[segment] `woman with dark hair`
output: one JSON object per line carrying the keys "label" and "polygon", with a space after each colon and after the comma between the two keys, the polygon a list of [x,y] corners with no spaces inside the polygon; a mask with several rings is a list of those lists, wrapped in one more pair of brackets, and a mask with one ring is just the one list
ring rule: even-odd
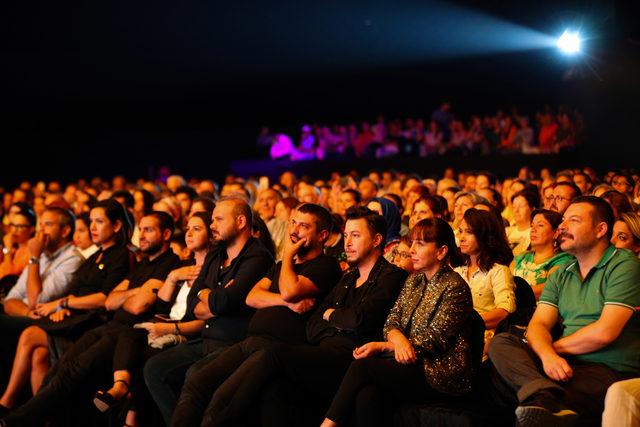
{"label": "woman with dark hair", "polygon": [[390,260],[393,249],[397,246],[400,241],[400,236],[401,220],[400,213],[396,205],[390,199],[374,197],[369,203],[367,207],[377,213],[383,216],[387,225],[387,233],[383,251],[384,258]]}
{"label": "woman with dark hair", "polygon": [[126,425],[133,426],[137,425],[137,411],[146,405],[142,402],[146,395],[142,374],[142,369],[146,360],[163,349],[185,340],[185,336],[192,336],[198,334],[204,325],[203,321],[195,319],[191,313],[187,313],[187,297],[212,244],[211,214],[206,212],[195,212],[190,218],[185,229],[185,242],[192,255],[190,259],[182,263],[181,267],[174,270],[168,275],[162,287],[158,290],[155,305],[156,321],[141,323],[124,330],[114,338],[117,342],[113,360],[113,386],[105,391],[97,391],[93,402],[99,410],[104,412],[118,403],[131,391],[135,399],[126,419]]}
{"label": "woman with dark hair", "polygon": [[122,281],[131,268],[133,258],[126,246],[129,225],[124,209],[118,202],[111,198],[97,203],[90,212],[91,224],[90,228],[92,240],[100,249],[85,261],[75,273],[69,287],[70,291],[69,295],[47,303],[38,304],[35,311],[42,317],[23,331],[19,338],[10,379],[0,401],[1,408],[12,408],[26,382],[30,377],[33,394],[37,392],[51,363],[59,358],[83,332],[101,323],[102,319],[98,310],[102,309],[108,293]]}
{"label": "woman with dark hair", "polygon": [[29,259],[29,251],[27,245],[29,239],[35,235],[36,217],[34,212],[29,206],[24,203],[15,203],[10,207],[9,222],[9,232],[3,238],[3,246],[0,253],[0,281],[8,287],[13,285],[26,266]]}
{"label": "woman with dark hair", "polygon": [[473,311],[473,303],[469,288],[466,283],[449,265],[457,265],[461,260],[456,247],[452,229],[442,218],[420,220],[410,232],[412,261],[415,273],[408,277],[400,294],[385,323],[383,331],[386,341],[366,343],[353,351],[354,360],[347,371],[322,424],[325,427],[346,424],[355,414],[355,425],[360,426],[386,426],[392,424],[384,403],[389,400],[409,401],[422,403],[432,399],[467,394],[471,389],[472,373],[472,362],[469,318]]}
{"label": "woman with dark hair", "polygon": [[510,267],[514,276],[522,277],[530,284],[537,300],[539,298],[543,290],[547,278],[559,265],[572,259],[571,255],[561,252],[556,240],[558,227],[562,221],[562,215],[554,211],[543,209],[537,209],[532,212],[532,216],[530,236],[531,250],[516,256]]}
{"label": "woman with dark hair", "polygon": [[515,285],[512,274],[508,266],[513,259],[513,255],[507,241],[503,226],[496,219],[494,215],[488,212],[471,208],[465,212],[459,228],[460,249],[465,259],[464,265],[454,268],[470,286],[473,299],[474,309],[481,315],[488,331],[492,330],[510,313],[515,311],[516,305],[514,289]]}
{"label": "woman with dark hair", "polygon": [[140,219],[144,216],[149,214],[153,209],[154,197],[152,193],[144,189],[136,189],[133,193],[133,197],[134,201],[133,206],[133,210],[135,221],[137,224]]}

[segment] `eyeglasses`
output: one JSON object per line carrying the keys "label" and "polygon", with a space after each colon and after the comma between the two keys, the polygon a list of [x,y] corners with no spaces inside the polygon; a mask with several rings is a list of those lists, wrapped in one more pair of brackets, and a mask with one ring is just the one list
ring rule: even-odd
{"label": "eyeglasses", "polygon": [[397,257],[399,257],[403,259],[407,259],[411,258],[411,254],[409,252],[403,251],[398,251],[397,249],[393,249],[391,252],[391,256],[395,259]]}
{"label": "eyeglasses", "polygon": [[567,201],[571,201],[573,199],[563,197],[559,195],[555,196],[551,196],[545,197],[545,200],[549,202],[553,202],[554,200],[557,202]]}
{"label": "eyeglasses", "polygon": [[32,226],[28,224],[17,224],[11,223],[10,222],[9,227],[21,230],[26,229]]}

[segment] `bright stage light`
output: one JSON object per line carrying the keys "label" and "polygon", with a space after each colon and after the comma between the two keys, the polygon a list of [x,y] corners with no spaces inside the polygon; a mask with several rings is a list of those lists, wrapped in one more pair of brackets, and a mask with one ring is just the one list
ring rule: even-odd
{"label": "bright stage light", "polygon": [[557,47],[562,51],[567,54],[574,54],[580,52],[580,47],[581,41],[578,33],[566,30],[559,38],[557,42]]}

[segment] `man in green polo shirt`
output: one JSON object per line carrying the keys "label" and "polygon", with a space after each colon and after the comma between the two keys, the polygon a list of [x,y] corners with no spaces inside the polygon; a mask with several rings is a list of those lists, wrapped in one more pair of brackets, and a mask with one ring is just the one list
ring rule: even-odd
{"label": "man in green polo shirt", "polygon": [[[519,426],[539,426],[570,425],[591,418],[599,419],[608,387],[618,380],[640,376],[640,323],[635,311],[640,304],[640,262],[631,252],[616,249],[609,243],[612,232],[614,219],[611,207],[602,199],[592,196],[584,196],[574,199],[564,214],[559,236],[561,249],[574,256],[575,260],[561,266],[548,278],[538,306],[527,330],[526,341],[507,333],[495,336],[489,348],[489,357],[497,372],[517,397],[519,405],[515,410]],[[558,322],[562,328],[559,337],[552,336],[552,331]]]}

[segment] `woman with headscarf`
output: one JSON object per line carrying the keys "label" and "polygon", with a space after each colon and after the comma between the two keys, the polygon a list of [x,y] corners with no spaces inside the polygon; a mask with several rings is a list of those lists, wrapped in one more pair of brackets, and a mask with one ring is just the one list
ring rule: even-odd
{"label": "woman with headscarf", "polygon": [[401,218],[400,213],[396,205],[391,201],[385,198],[375,197],[368,203],[367,207],[383,216],[387,224],[388,229],[387,236],[384,246],[384,258],[390,261],[393,257],[392,251],[397,247],[400,242],[400,236]]}

